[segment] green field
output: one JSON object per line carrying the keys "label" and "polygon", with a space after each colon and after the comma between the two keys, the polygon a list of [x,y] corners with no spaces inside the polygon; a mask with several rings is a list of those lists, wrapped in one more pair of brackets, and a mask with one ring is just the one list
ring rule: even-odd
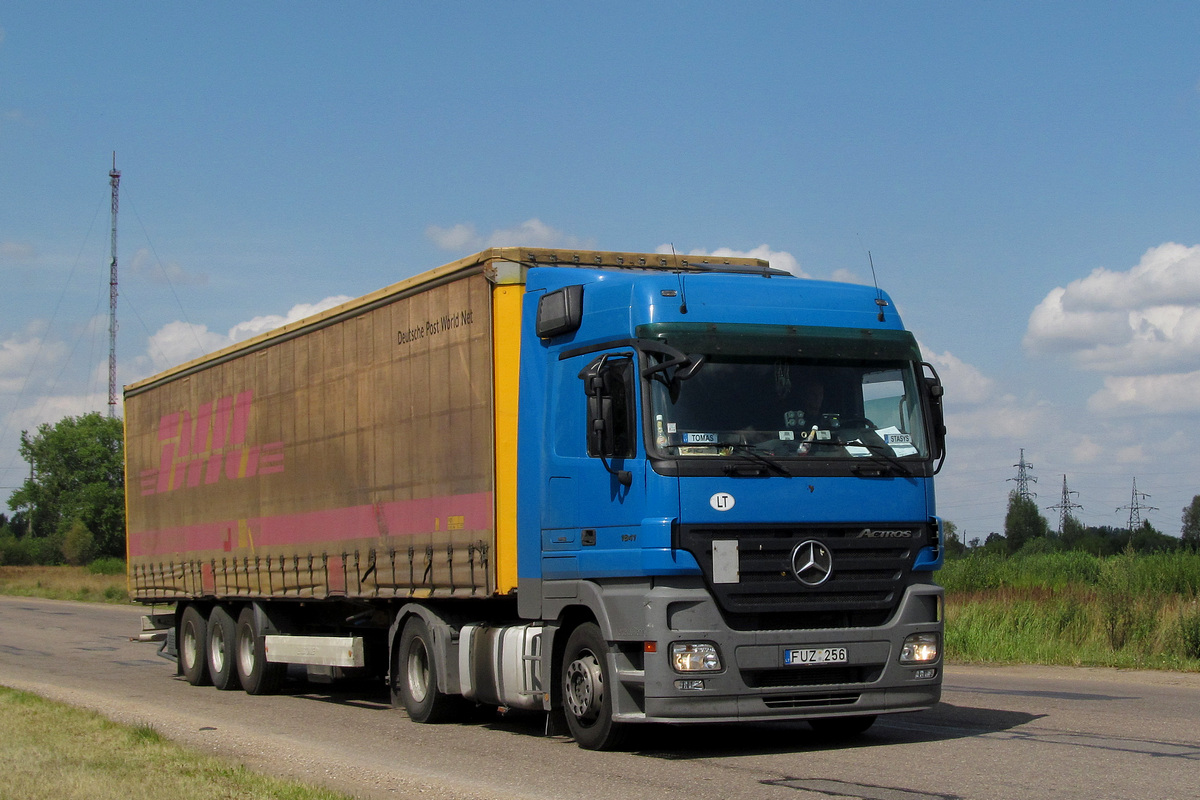
{"label": "green field", "polygon": [[1020,663],[1200,671],[1200,554],[1186,552],[1100,557],[1075,551],[1010,557],[981,553],[950,561],[937,576],[947,593],[946,650],[950,661],[985,663]]}

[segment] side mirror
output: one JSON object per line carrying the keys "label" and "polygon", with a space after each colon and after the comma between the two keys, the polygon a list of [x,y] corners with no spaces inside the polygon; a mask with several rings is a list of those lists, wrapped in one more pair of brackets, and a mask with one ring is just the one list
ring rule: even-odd
{"label": "side mirror", "polygon": [[[940,471],[946,456],[946,429],[943,405],[944,387],[934,367],[926,361],[921,363],[924,390],[930,412],[930,432],[934,451],[932,455],[938,462],[935,473]],[[924,374],[926,370],[932,375]]]}
{"label": "side mirror", "polygon": [[632,357],[627,355],[615,356],[607,354],[595,358],[577,376],[584,382],[587,415],[586,430],[588,455],[600,458],[607,471],[614,475],[623,486],[631,486],[632,474],[625,470],[616,470],[608,463],[608,459],[634,456],[630,445],[632,440],[634,398],[631,393]]}
{"label": "side mirror", "polygon": [[535,323],[535,331],[539,338],[546,339],[576,331],[582,325],[583,299],[583,285],[572,285],[548,293],[539,299]]}

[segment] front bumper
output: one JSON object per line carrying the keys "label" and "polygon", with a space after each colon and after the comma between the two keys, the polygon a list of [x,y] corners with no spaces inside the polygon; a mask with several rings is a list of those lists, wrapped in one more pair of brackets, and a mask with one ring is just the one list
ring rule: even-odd
{"label": "front bumper", "polygon": [[[640,597],[646,642],[654,642],[654,652],[636,653],[633,645],[617,646],[609,655],[615,680],[614,720],[632,722],[709,722],[800,719],[813,717],[854,716],[924,710],[940,700],[942,665],[942,588],[928,583],[909,586],[891,619],[884,625],[869,628],[807,629],[740,631],[728,629],[707,590],[684,579],[671,586],[658,585]],[[677,673],[670,665],[670,644],[681,641],[714,642],[721,654],[723,670],[711,673]],[[899,655],[905,638],[914,633],[936,633],[941,644],[937,660],[916,665],[900,664]],[[845,647],[847,662],[829,665],[790,666],[783,663],[784,649]],[[622,598],[611,595],[609,602],[620,605]]]}

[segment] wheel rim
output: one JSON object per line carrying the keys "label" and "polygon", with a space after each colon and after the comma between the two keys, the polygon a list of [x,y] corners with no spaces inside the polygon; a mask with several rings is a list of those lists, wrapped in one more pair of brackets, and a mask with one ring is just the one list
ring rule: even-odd
{"label": "wheel rim", "polygon": [[211,665],[214,671],[219,673],[225,669],[226,661],[226,642],[224,638],[222,627],[218,626],[213,628],[210,650],[210,655]]}
{"label": "wheel rim", "polygon": [[564,678],[564,701],[567,708],[575,719],[586,724],[594,722],[599,715],[604,696],[603,674],[600,662],[594,653],[589,650],[583,650],[567,667]]}
{"label": "wheel rim", "polygon": [[243,675],[250,676],[254,674],[255,660],[254,639],[253,630],[247,626],[243,626],[238,637],[237,654],[239,661],[239,666]]}
{"label": "wheel rim", "polygon": [[185,627],[182,645],[182,655],[185,669],[190,669],[196,665],[199,655],[199,644],[194,630],[190,625]]}
{"label": "wheel rim", "polygon": [[407,688],[413,700],[417,703],[423,703],[429,693],[430,677],[429,656],[423,641],[419,639],[414,639],[408,653],[406,674],[407,678]]}

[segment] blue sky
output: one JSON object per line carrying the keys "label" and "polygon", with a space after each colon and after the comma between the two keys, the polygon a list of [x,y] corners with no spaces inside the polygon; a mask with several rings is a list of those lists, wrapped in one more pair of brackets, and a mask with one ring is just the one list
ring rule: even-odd
{"label": "blue sky", "polygon": [[0,340],[0,497],[27,474],[15,448],[21,429],[107,406],[109,185],[112,151],[121,170],[119,378],[123,384],[341,298],[360,295],[493,244],[751,253],[808,276],[868,282],[870,250],[878,276],[946,381],[951,451],[938,488],[939,510],[971,538],[1000,529],[1021,448],[1033,466],[1039,503],[1053,524],[1065,474],[1085,524],[1124,526],[1135,476],[1153,525],[1177,536],[1182,508],[1200,491],[1200,8],[1196,3],[357,3],[10,2],[0,8],[0,270],[5,290]]}

